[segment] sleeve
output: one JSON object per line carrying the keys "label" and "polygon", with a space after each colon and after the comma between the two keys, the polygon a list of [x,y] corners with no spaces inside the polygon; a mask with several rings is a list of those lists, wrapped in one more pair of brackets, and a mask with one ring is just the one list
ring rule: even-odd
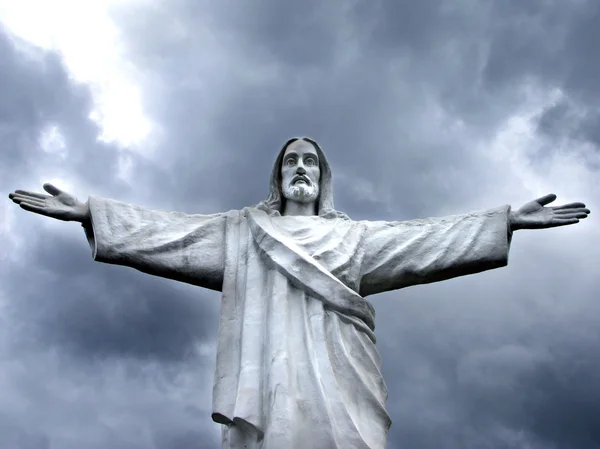
{"label": "sleeve", "polygon": [[455,277],[477,273],[507,265],[512,234],[509,223],[510,206],[502,206],[491,210],[447,217],[401,222],[366,222],[363,237],[364,249],[360,272],[360,291],[362,296],[398,289],[414,285],[441,281]]}
{"label": "sleeve", "polygon": [[95,261],[131,267],[146,273],[220,291],[222,286],[224,267],[226,214],[204,215],[190,215],[178,212],[157,211],[108,199],[89,197],[90,220],[83,225]]}

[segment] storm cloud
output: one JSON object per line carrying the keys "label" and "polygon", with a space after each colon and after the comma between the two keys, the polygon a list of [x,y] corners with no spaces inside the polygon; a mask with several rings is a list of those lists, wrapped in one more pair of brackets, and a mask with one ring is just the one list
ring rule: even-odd
{"label": "storm cloud", "polygon": [[[377,345],[382,357],[392,421],[388,448],[568,448],[600,448],[600,275],[600,236],[594,213],[599,210],[600,148],[600,58],[595,50],[600,39],[600,4],[592,0],[416,2],[392,0],[341,2],[148,0],[117,3],[108,12],[142,108],[152,132],[134,142],[102,137],[106,123],[93,117],[99,106],[98,87],[76,75],[65,48],[40,45],[18,31],[0,7],[0,190],[6,194],[0,209],[0,447],[13,448],[220,448],[220,428],[210,418],[220,295],[125,268],[95,263],[81,227],[24,212],[6,197],[14,189],[41,191],[42,182],[52,181],[84,200],[93,194],[157,209],[209,214],[256,204],[267,196],[270,168],[281,145],[290,137],[308,135],[320,143],[333,169],[336,207],[355,219],[406,220],[523,203],[554,191],[560,203],[584,201],[593,214],[575,227],[515,232],[508,267],[476,275],[375,296]],[[83,41],[95,30],[78,29]],[[125,129],[133,116],[118,119]]]}

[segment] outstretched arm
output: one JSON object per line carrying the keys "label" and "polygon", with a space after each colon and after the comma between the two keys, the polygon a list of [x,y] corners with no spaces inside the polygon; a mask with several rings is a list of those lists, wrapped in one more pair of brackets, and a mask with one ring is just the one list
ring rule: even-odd
{"label": "outstretched arm", "polygon": [[92,197],[85,203],[49,184],[44,184],[44,189],[49,195],[21,190],[10,193],[9,198],[25,210],[64,221],[76,221],[82,223],[96,261],[132,267],[146,273],[216,290],[221,290],[224,268],[224,250],[226,214],[203,215],[153,210],[112,200]]}
{"label": "outstretched arm", "polygon": [[512,231],[523,229],[540,229],[574,224],[587,217],[590,212],[583,203],[578,202],[555,207],[544,207],[556,199],[556,195],[550,194],[528,203],[514,212],[509,206],[484,211],[447,217],[391,223],[387,222],[366,222],[364,236],[364,255],[361,266],[361,280],[360,289],[362,296],[419,284],[428,283],[476,273],[507,265]]}
{"label": "outstretched arm", "polygon": [[585,203],[577,202],[555,207],[543,207],[557,199],[556,194],[549,194],[528,203],[519,209],[510,213],[509,219],[511,230],[528,229],[538,229],[555,227],[569,225],[578,223],[580,219],[585,219],[590,214],[590,210],[586,208]]}
{"label": "outstretched arm", "polygon": [[365,229],[363,233],[363,257],[361,262],[360,293],[364,296],[414,285],[435,282],[501,267],[507,264],[512,233],[509,224],[510,206],[503,206],[488,210],[438,218],[420,219],[402,222],[365,222]]}

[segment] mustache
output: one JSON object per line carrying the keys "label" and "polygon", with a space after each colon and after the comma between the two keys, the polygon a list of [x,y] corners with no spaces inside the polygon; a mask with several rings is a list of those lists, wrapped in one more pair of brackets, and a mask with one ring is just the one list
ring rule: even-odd
{"label": "mustache", "polygon": [[299,180],[304,180],[307,184],[307,185],[311,186],[312,184],[311,180],[307,177],[303,175],[297,175],[293,177],[291,181],[291,184],[293,184]]}

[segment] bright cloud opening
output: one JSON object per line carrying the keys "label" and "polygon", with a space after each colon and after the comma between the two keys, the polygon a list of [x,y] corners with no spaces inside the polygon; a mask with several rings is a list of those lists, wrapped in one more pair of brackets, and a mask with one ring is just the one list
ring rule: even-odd
{"label": "bright cloud opening", "polygon": [[0,21],[14,35],[34,45],[45,49],[59,51],[73,79],[88,84],[92,91],[95,106],[89,117],[101,126],[100,141],[115,142],[123,146],[132,147],[138,146],[149,136],[154,126],[144,113],[141,101],[141,93],[136,82],[138,75],[135,68],[126,60],[119,32],[111,16],[115,8],[149,1],[142,0],[0,0]]}
{"label": "bright cloud opening", "polygon": [[[597,175],[591,167],[600,163],[600,158],[590,142],[582,142],[571,138],[567,132],[561,137],[548,138],[538,132],[538,122],[541,115],[548,109],[563,101],[569,101],[564,92],[556,88],[545,89],[526,84],[523,88],[524,101],[521,108],[500,127],[491,142],[486,142],[481,151],[488,155],[492,161],[508,161],[512,170],[512,174],[518,178],[523,186],[533,195],[540,196],[553,192],[559,195],[558,205],[581,200],[591,193],[598,191]],[[573,108],[577,109],[578,104],[572,103]],[[579,111],[582,116],[586,111]],[[541,154],[546,159],[542,162]],[[590,201],[586,200],[587,204],[591,205]]]}
{"label": "bright cloud opening", "polygon": [[45,152],[55,154],[63,158],[67,157],[67,151],[64,137],[58,126],[54,125],[49,125],[41,133],[38,139],[38,143],[41,149]]}

